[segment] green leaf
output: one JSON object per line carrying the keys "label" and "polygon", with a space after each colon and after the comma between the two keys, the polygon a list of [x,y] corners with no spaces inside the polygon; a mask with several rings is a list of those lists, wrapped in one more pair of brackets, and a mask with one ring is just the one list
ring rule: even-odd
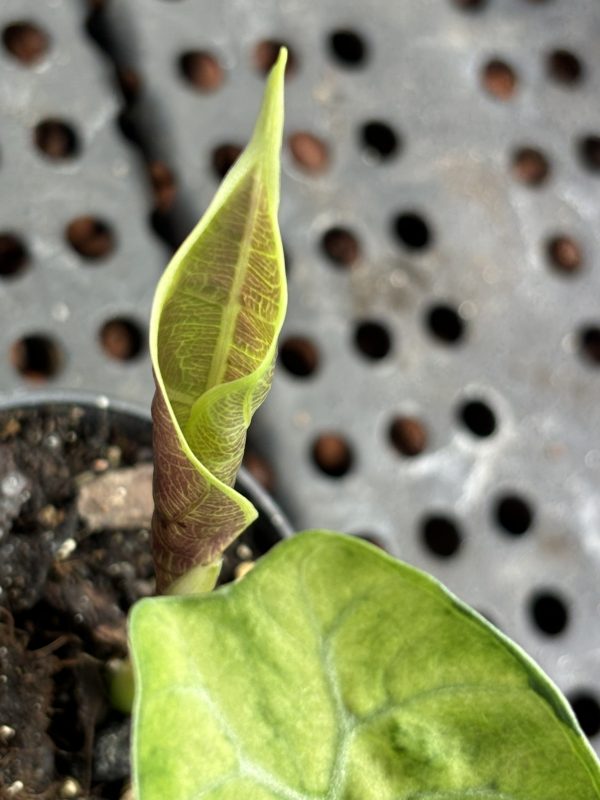
{"label": "green leaf", "polygon": [[138,692],[135,709],[133,761],[137,800],[274,800],[426,800],[591,800],[600,798],[600,768],[562,695],[527,655],[432,579],[363,542],[336,534],[313,532],[300,535],[275,547],[244,580],[204,596],[143,599],[134,609],[130,628]]}
{"label": "green leaf", "polygon": [[223,182],[207,212],[169,264],[157,287],[150,326],[150,346],[156,386],[153,408],[155,465],[155,513],[153,523],[153,549],[159,592],[199,566],[212,565],[224,549],[257,515],[251,503],[232,489],[242,457],[250,419],[269,391],[277,341],[285,313],[286,287],[282,245],[277,220],[279,197],[279,158],[283,121],[283,85],[286,51],[282,50],[268,80],[263,104],[252,139]]}

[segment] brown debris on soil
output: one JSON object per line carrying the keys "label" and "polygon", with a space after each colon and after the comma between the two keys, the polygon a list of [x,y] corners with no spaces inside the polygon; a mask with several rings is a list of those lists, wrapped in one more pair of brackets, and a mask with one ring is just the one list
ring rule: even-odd
{"label": "brown debris on soil", "polygon": [[141,464],[134,467],[109,471],[98,476],[83,484],[80,489],[77,505],[79,515],[86,523],[92,532],[104,529],[135,528],[150,527],[153,510],[152,483],[153,468],[151,464]]}
{"label": "brown debris on soil", "polygon": [[7,788],[19,780],[34,794],[44,790],[54,779],[54,762],[52,741],[46,732],[53,698],[53,675],[57,668],[57,660],[51,654],[45,655],[26,649],[27,639],[14,631],[11,617],[7,614],[4,621],[0,626],[0,674],[2,678],[2,689],[0,693],[0,775]]}

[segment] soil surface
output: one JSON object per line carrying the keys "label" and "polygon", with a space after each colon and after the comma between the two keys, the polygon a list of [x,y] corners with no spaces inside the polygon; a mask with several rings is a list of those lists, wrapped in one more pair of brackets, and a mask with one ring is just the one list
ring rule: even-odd
{"label": "soil surface", "polygon": [[[114,519],[98,530],[81,511],[80,495],[84,486],[88,494],[100,475],[149,463],[152,457],[150,424],[127,416],[103,410],[74,406],[0,413],[0,798],[37,798],[96,798],[129,800],[129,717],[111,708],[106,691],[107,662],[126,657],[126,612],[137,599],[155,592],[149,545],[149,520],[140,526],[139,514],[132,516],[135,527],[128,527],[116,502]],[[276,541],[272,529],[259,520],[226,554],[222,580],[230,580]],[[140,492],[145,492],[149,468],[139,467]]]}

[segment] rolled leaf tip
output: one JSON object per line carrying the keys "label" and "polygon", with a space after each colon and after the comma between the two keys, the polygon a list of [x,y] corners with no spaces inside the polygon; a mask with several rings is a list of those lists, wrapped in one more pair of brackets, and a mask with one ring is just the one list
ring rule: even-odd
{"label": "rolled leaf tip", "polygon": [[277,339],[283,322],[287,297],[282,245],[277,220],[279,196],[279,162],[283,125],[283,90],[287,51],[282,48],[267,80],[264,97],[251,141],[224,179],[208,209],[169,264],[158,285],[152,310],[150,347],[156,385],[153,407],[155,467],[152,542],[158,590],[203,591],[226,546],[241,534],[258,514],[250,502],[233,489],[243,454],[247,429],[252,416],[268,393],[275,359]]}

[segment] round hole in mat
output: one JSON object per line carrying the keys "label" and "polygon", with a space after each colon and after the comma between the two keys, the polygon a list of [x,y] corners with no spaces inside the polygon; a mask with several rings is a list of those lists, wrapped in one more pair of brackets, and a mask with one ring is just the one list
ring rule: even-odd
{"label": "round hole in mat", "polygon": [[320,173],[327,169],[329,162],[329,149],[327,145],[323,140],[308,132],[304,131],[300,131],[291,135],[288,140],[288,144],[293,158],[296,164],[307,173]]}
{"label": "round hole in mat", "polygon": [[333,227],[326,231],[323,236],[321,242],[321,246],[323,251],[331,262],[336,265],[342,267],[349,267],[357,261],[360,255],[360,244],[355,234],[347,228],[339,227]]}
{"label": "round hole in mat", "polygon": [[405,212],[396,216],[394,220],[394,230],[398,239],[404,246],[410,250],[425,250],[431,243],[432,237],[430,226],[422,215],[414,212]]}
{"label": "round hole in mat", "polygon": [[491,59],[483,68],[481,78],[483,86],[488,93],[497,99],[505,101],[511,98],[514,94],[516,90],[518,82],[517,76],[513,68],[503,60],[499,59]]}
{"label": "round hole in mat", "polygon": [[179,57],[179,69],[187,84],[194,89],[200,92],[207,93],[216,91],[222,84],[224,80],[224,71],[216,57],[209,52],[194,50],[186,52]]}
{"label": "round hole in mat", "polygon": [[410,416],[398,416],[393,419],[389,428],[389,437],[392,444],[401,455],[413,457],[423,452],[427,444],[427,432],[425,426],[418,418]]}
{"label": "round hole in mat", "polygon": [[3,29],[2,38],[5,49],[16,59],[26,66],[31,66],[40,60],[47,52],[49,45],[49,38],[42,28],[33,22],[22,21],[10,24]]}
{"label": "round hole in mat", "polygon": [[463,338],[465,325],[462,319],[456,310],[451,306],[444,304],[436,304],[427,311],[426,318],[428,328],[432,335],[438,340],[447,344],[457,344]]}
{"label": "round hole in mat", "polygon": [[495,521],[504,532],[516,537],[525,534],[530,528],[533,521],[533,512],[529,503],[522,497],[516,494],[512,493],[501,496],[497,501],[495,505],[494,514]]}
{"label": "round hole in mat", "polygon": [[307,338],[299,336],[292,336],[286,338],[279,347],[279,357],[282,364],[287,371],[292,374],[299,377],[307,377],[313,374],[318,367],[319,361],[319,353],[314,343]]}
{"label": "round hole in mat", "polygon": [[585,168],[594,173],[600,173],[600,136],[594,134],[581,137],[578,141],[578,150],[581,163]]}
{"label": "round hole in mat", "polygon": [[548,74],[551,78],[559,83],[571,86],[578,84],[581,80],[583,76],[583,69],[582,64],[578,57],[570,51],[563,49],[557,49],[548,54],[546,61],[546,66]]}
{"label": "round hole in mat", "polygon": [[35,333],[23,337],[13,344],[10,351],[10,359],[13,366],[23,378],[36,382],[43,382],[56,376],[63,364],[63,358],[61,350],[56,341],[49,335]]}
{"label": "round hole in mat", "polygon": [[109,255],[115,247],[114,235],[108,223],[97,217],[86,215],[72,220],[66,228],[66,238],[75,251],[85,259],[94,261]]}
{"label": "round hole in mat", "polygon": [[372,360],[379,360],[387,356],[391,348],[391,337],[388,331],[381,323],[370,320],[366,320],[357,324],[354,334],[354,341],[357,348],[363,355]]}
{"label": "round hole in mat", "polygon": [[76,155],[79,149],[78,138],[74,128],[69,124],[63,120],[55,118],[49,118],[38,123],[34,130],[34,142],[39,151],[49,158],[55,160],[59,160],[72,157]]}
{"label": "round hole in mat", "polygon": [[579,333],[579,345],[581,354],[587,362],[597,367],[600,366],[600,327],[595,325],[590,325],[582,328]]}
{"label": "round hole in mat", "polygon": [[320,471],[331,477],[339,478],[345,476],[353,466],[354,458],[352,450],[348,442],[339,433],[323,433],[314,442],[312,448],[312,455],[313,461]]}
{"label": "round hole in mat", "polygon": [[99,335],[100,342],[105,353],[113,359],[121,361],[128,361],[134,359],[142,352],[144,344],[144,337],[140,326],[134,321],[125,317],[116,317],[105,322],[101,328]]}
{"label": "round hole in mat", "polygon": [[531,147],[524,147],[517,150],[513,153],[511,169],[515,179],[524,184],[533,187],[539,187],[545,182],[549,175],[550,171],[550,166],[547,157],[538,149]]}
{"label": "round hole in mat", "polygon": [[458,418],[467,429],[475,436],[481,438],[485,438],[491,436],[496,430],[497,425],[495,415],[489,405],[482,400],[473,399],[466,402],[461,405],[458,411]]}
{"label": "round hole in mat", "polygon": [[331,33],[329,39],[329,45],[331,53],[334,58],[340,65],[352,68],[359,67],[365,62],[367,55],[367,47],[365,42],[361,36],[356,31],[349,29],[340,29]]}
{"label": "round hole in mat", "polygon": [[457,554],[462,542],[462,536],[455,522],[450,518],[444,515],[436,515],[427,516],[423,522],[421,528],[421,535],[422,541],[425,547],[430,553],[443,558],[448,558]]}
{"label": "round hole in mat", "polygon": [[0,278],[10,278],[21,274],[27,266],[29,259],[27,249],[22,239],[13,233],[8,232],[0,233]]}
{"label": "round hole in mat", "polygon": [[581,268],[583,261],[582,249],[575,239],[566,235],[558,235],[551,238],[546,244],[546,256],[551,267],[558,272],[564,275],[572,275],[578,272]]}
{"label": "round hole in mat", "polygon": [[533,622],[539,631],[549,636],[554,636],[559,634],[564,631],[568,623],[568,609],[564,600],[554,591],[547,590],[536,593],[530,600],[529,611]]}
{"label": "round hole in mat", "polygon": [[378,161],[384,161],[394,156],[398,150],[399,144],[398,136],[390,126],[384,122],[372,120],[366,123],[362,126],[360,133],[360,140],[363,151],[371,158]]}

